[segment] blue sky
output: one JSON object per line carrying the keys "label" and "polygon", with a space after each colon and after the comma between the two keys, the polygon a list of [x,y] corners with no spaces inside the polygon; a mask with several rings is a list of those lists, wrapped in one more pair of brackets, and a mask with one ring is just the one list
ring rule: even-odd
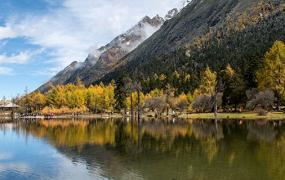
{"label": "blue sky", "polygon": [[23,93],[26,86],[31,92],[48,80],[59,71],[69,64],[74,61],[84,61],[89,52],[105,44],[137,23],[140,19],[146,15],[153,16],[157,14],[164,15],[169,10],[175,7],[181,7],[185,0],[81,0],[0,0],[0,85],[0,98],[4,96],[10,98]]}

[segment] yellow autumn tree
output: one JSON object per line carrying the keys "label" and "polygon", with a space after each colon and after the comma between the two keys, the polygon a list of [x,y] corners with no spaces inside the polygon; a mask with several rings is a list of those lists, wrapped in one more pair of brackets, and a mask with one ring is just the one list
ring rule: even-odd
{"label": "yellow autumn tree", "polygon": [[277,106],[279,107],[280,102],[281,98],[285,96],[285,46],[284,42],[280,41],[276,41],[271,48],[266,54],[264,58],[263,67],[257,71],[256,75],[258,83],[258,86],[260,90],[269,89],[273,90],[278,100]]}
{"label": "yellow autumn tree", "polygon": [[46,98],[43,94],[38,91],[31,94],[31,99],[33,110],[38,111],[45,107],[46,103]]}
{"label": "yellow autumn tree", "polygon": [[208,66],[205,71],[202,74],[201,78],[201,82],[199,88],[194,91],[194,98],[195,98],[201,95],[213,96],[215,93],[215,91],[217,83],[217,73],[212,71],[211,70]]}
{"label": "yellow autumn tree", "polygon": [[54,87],[50,90],[48,91],[46,95],[47,99],[48,105],[52,106],[56,108],[60,108],[64,106],[66,106],[65,92],[64,87],[65,86],[57,86],[55,87]]}
{"label": "yellow autumn tree", "polygon": [[[131,97],[130,97],[131,95],[134,103],[133,104],[133,109],[137,109],[136,108],[138,104],[138,93],[136,92],[134,92],[130,94],[126,99],[127,108],[130,109],[131,109]],[[140,93],[140,106],[143,107],[145,102],[145,98],[146,98],[144,94],[141,92]]]}
{"label": "yellow autumn tree", "polygon": [[115,86],[112,84],[110,84],[106,86],[102,84],[98,85],[89,87],[86,94],[86,104],[90,111],[95,112],[113,112],[115,103],[115,97],[114,90]]}

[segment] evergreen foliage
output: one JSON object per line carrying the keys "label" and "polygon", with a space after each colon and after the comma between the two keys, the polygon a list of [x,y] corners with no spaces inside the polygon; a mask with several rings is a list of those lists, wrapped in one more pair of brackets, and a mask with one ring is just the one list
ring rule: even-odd
{"label": "evergreen foliage", "polygon": [[121,110],[126,108],[126,103],[125,103],[127,96],[126,85],[124,81],[124,77],[122,76],[116,81],[115,85],[116,83],[115,90],[115,109],[117,110]]}

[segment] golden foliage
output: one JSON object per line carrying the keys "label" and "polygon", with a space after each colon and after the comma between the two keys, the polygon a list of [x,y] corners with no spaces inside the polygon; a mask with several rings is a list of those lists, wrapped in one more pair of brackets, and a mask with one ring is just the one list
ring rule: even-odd
{"label": "golden foliage", "polygon": [[284,83],[285,85],[285,46],[284,42],[280,41],[276,41],[273,45],[271,49],[266,53],[264,60],[263,68],[262,68],[256,73],[258,84],[259,89],[263,90],[266,89],[270,89],[277,93],[280,97],[285,95]]}
{"label": "golden foliage", "polygon": [[208,66],[201,76],[201,82],[199,88],[194,91],[193,97],[196,98],[202,95],[213,96],[215,93],[215,91],[217,83],[216,78],[217,80],[217,74],[216,72],[212,72]]}
{"label": "golden foliage", "polygon": [[39,111],[43,114],[61,114],[78,113],[82,113],[90,111],[95,112],[113,112],[115,100],[114,95],[114,83],[107,85],[102,84],[94,86],[86,87],[78,80],[77,85],[72,84],[62,85],[56,86],[51,88],[47,93],[43,94],[39,92],[35,92],[23,97],[19,100],[19,104],[23,107],[27,107],[33,112],[39,112]]}

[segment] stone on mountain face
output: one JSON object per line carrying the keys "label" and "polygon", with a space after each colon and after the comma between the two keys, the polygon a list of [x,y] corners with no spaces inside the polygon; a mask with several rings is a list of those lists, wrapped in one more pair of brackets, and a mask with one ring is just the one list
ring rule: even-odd
{"label": "stone on mountain face", "polygon": [[173,9],[169,11],[168,10],[168,14],[165,16],[164,20],[165,18],[166,21],[171,19],[179,13],[178,9],[176,8]]}

